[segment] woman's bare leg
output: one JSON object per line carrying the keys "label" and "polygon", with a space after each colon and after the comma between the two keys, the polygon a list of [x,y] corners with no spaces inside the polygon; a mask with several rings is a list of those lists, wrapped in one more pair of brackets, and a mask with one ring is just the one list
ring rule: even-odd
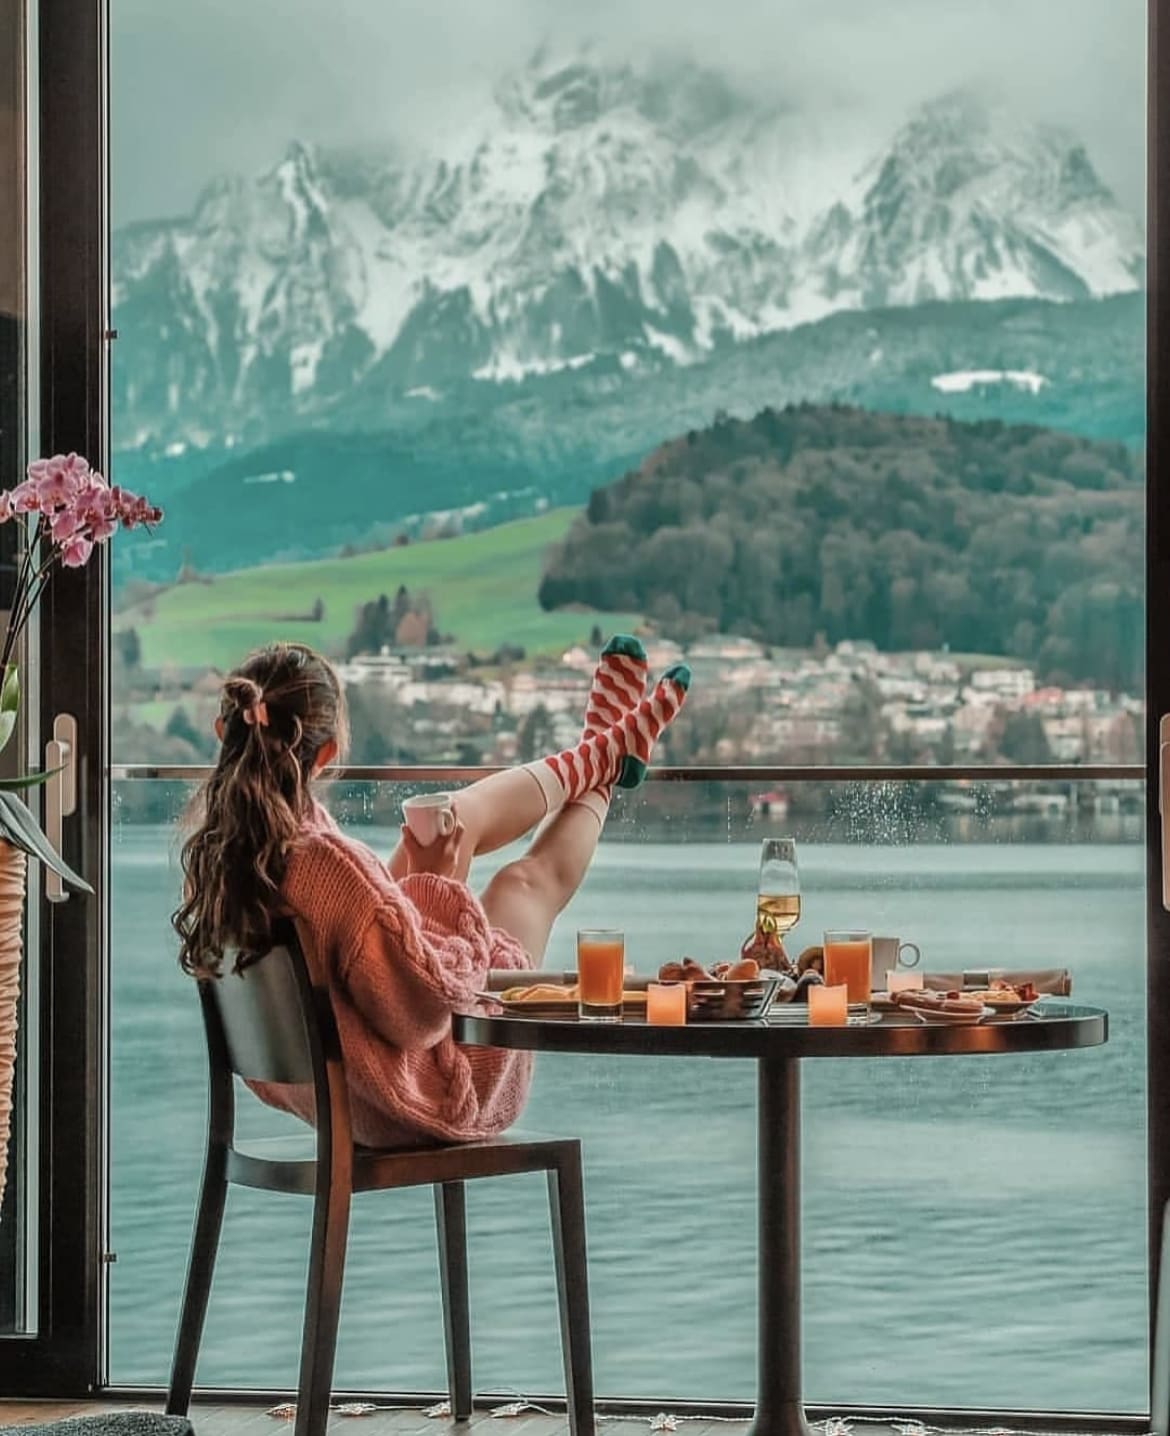
{"label": "woman's bare leg", "polygon": [[481,899],[490,923],[515,937],[538,966],[543,960],[553,922],[577,890],[588,869],[596,849],[604,816],[604,806],[595,793],[589,802],[574,803],[563,808],[544,826],[525,855],[502,868],[490,881]]}
{"label": "woman's bare leg", "polygon": [[[465,833],[455,877],[466,882],[472,858],[480,854],[492,852],[521,838],[546,817],[547,803],[543,790],[530,772],[523,768],[513,768],[496,773],[455,791],[453,806]],[[390,874],[398,880],[407,875],[408,867],[405,851],[400,842],[389,859]]]}
{"label": "woman's bare leg", "polygon": [[467,833],[467,846],[475,855],[489,853],[518,840],[543,820],[549,808],[545,793],[532,773],[521,767],[498,772],[475,782],[455,793],[453,806]]}

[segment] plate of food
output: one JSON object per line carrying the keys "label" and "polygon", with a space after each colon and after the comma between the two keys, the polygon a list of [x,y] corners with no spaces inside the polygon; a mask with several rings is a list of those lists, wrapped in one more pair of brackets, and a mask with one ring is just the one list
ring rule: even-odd
{"label": "plate of food", "polygon": [[966,993],[933,991],[917,989],[892,994],[891,1001],[896,1010],[912,1012],[917,1019],[925,1023],[935,1022],[951,1025],[974,1025],[993,1015],[994,1010],[976,997]]}
{"label": "plate of food", "polygon": [[[530,1016],[567,1015],[576,1013],[579,999],[578,986],[553,983],[520,984],[500,991],[479,992],[480,1001],[498,1004],[507,1011]],[[623,994],[623,1006],[628,1009],[645,1008],[647,1000],[646,990],[625,990]]]}

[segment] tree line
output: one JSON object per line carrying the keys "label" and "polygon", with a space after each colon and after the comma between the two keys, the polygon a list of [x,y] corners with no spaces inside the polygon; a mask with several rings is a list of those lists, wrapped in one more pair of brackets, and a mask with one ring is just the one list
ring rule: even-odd
{"label": "tree line", "polygon": [[601,609],[642,610],[667,633],[686,640],[714,630],[744,634],[775,645],[805,647],[824,640],[869,639],[885,651],[948,648],[953,652],[1001,654],[1030,662],[1050,681],[1092,681],[1116,690],[1134,690],[1141,683],[1143,635],[1143,471],[1140,459],[1124,446],[1030,426],[877,413],[849,406],[803,404],[738,420],[725,417],[659,447],[634,471],[592,494],[585,512],[547,560],[538,596],[546,610],[577,602]]}

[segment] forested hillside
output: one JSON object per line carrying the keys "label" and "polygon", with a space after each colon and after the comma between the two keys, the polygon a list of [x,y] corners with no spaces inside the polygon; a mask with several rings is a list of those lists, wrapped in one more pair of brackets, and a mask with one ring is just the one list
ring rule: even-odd
{"label": "forested hillside", "polygon": [[1031,426],[909,417],[837,405],[764,409],[751,421],[725,419],[656,448],[637,470],[592,494],[587,510],[547,561],[539,596],[545,609],[579,602],[600,608],[641,610],[680,636],[711,630],[747,634],[775,644],[806,646],[818,640],[870,639],[882,649],[933,648],[1008,655],[1033,662],[1045,677],[1134,690],[1141,684],[1143,620],[1143,477],[1141,463],[1127,448]]}

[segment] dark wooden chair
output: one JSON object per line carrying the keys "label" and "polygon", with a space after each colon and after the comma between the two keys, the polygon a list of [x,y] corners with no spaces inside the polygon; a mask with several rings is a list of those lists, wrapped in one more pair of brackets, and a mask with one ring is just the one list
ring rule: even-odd
{"label": "dark wooden chair", "polygon": [[[582,1173],[579,1141],[508,1136],[464,1144],[405,1150],[370,1149],[354,1145],[343,1060],[328,987],[314,981],[294,930],[280,932],[281,944],[242,972],[198,983],[209,1053],[210,1097],[206,1159],[166,1408],[168,1414],[185,1415],[188,1410],[229,1183],[313,1197],[314,1209],[294,1436],[323,1436],[329,1410],[351,1199],[353,1192],[431,1185],[435,1193],[449,1391],[453,1418],[466,1421],[473,1411],[465,1195],[467,1180],[535,1171],[547,1172],[552,1222],[569,1425],[572,1436],[592,1436],[593,1401]],[[316,1134],[237,1145],[233,1074],[256,1081],[312,1084],[316,1099]]]}

